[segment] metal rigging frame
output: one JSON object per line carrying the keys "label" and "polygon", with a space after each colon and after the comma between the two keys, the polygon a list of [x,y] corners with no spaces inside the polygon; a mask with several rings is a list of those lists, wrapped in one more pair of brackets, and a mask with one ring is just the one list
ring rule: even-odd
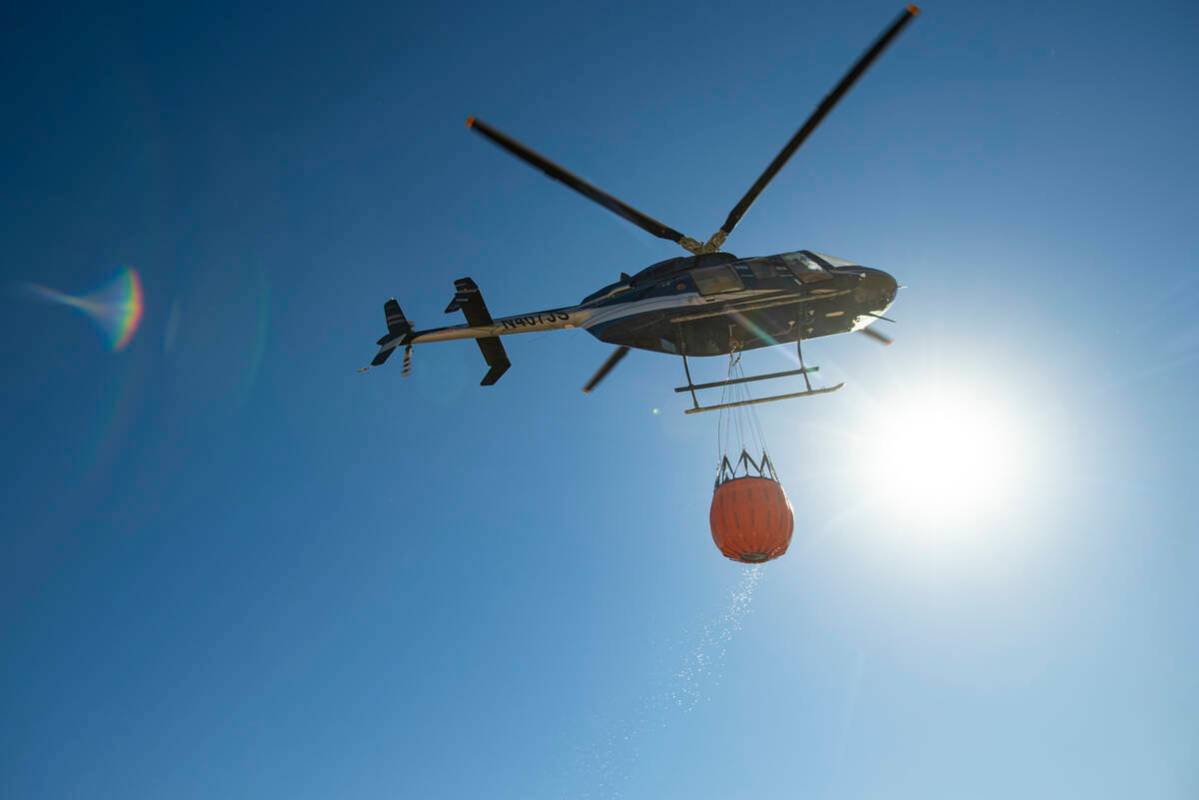
{"label": "metal rigging frame", "polygon": [[[802,351],[802,331],[797,320],[796,352],[800,363],[799,369],[736,378],[700,384],[694,384],[689,368],[686,346],[686,339],[681,328],[679,332],[680,350],[687,382],[685,386],[673,388],[676,393],[689,392],[694,406],[683,411],[687,415],[704,412],[753,405],[830,393],[838,390],[844,386],[844,382],[826,388],[813,388],[808,374],[819,371],[819,366],[807,367],[804,362]],[[703,406],[699,404],[696,391],[752,382],[787,377],[802,374],[806,387],[804,391]]]}

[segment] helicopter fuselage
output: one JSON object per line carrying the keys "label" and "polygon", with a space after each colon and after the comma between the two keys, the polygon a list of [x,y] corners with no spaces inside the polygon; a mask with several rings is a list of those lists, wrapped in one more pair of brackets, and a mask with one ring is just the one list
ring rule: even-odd
{"label": "helicopter fuselage", "polygon": [[579,327],[604,342],[638,349],[690,356],[718,356],[733,351],[765,347],[864,329],[884,313],[895,298],[897,283],[888,273],[806,251],[741,259],[724,252],[672,259],[654,265],[592,293],[578,305],[498,318],[483,326],[460,325],[413,332],[404,344],[417,344],[465,338],[482,338]]}

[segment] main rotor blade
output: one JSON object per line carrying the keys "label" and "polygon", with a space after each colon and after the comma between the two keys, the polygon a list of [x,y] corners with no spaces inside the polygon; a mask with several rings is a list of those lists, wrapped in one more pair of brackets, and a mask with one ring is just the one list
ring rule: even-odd
{"label": "main rotor blade", "polygon": [[871,338],[885,346],[890,346],[893,342],[892,338],[876,330],[872,327],[867,327],[857,331]]}
{"label": "main rotor blade", "polygon": [[744,196],[731,211],[724,223],[708,242],[707,249],[718,249],[759,195],[797,150],[869,67],[904,28],[920,12],[916,5],[908,5],[876,41],[855,63],[836,86],[824,99],[804,124],[788,142]]}
{"label": "main rotor blade", "polygon": [[588,198],[657,237],[678,243],[693,253],[701,246],[699,242],[639,211],[594,186],[480,120],[472,116],[467,119],[467,126],[527,163],[539,169],[551,178],[563,183]]}
{"label": "main rotor blade", "polygon": [[582,389],[583,393],[590,393],[629,352],[630,348],[622,345],[617,348],[597,371]]}

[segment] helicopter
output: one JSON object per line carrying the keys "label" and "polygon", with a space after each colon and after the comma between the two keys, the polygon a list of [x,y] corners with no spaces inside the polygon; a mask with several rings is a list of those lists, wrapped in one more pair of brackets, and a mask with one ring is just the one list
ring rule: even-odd
{"label": "helicopter", "polygon": [[[621,201],[473,116],[467,118],[467,127],[527,163],[654,236],[677,243],[690,254],[658,262],[589,294],[578,304],[493,319],[476,283],[469,276],[454,281],[455,293],[444,313],[463,312],[467,324],[415,330],[393,297],[383,305],[388,332],[377,341],[379,348],[370,367],[382,366],[397,349],[404,348],[402,375],[410,375],[414,345],[474,338],[489,369],[480,385],[493,386],[511,366],[500,336],[579,328],[616,348],[582,389],[589,394],[633,348],[681,356],[687,383],[674,391],[690,393],[692,405],[687,414],[830,393],[844,386],[813,387],[809,376],[820,368],[804,365],[802,340],[850,332],[863,333],[885,345],[892,340],[869,326],[881,319],[894,300],[899,285],[889,273],[807,249],[761,257],[739,258],[721,247],[757,197],[868,68],[919,13],[917,6],[908,5],[849,69],[728,214],[723,225],[704,242],[693,239]],[[800,368],[698,384],[692,380],[688,357],[726,355],[794,342]],[[802,391],[702,406],[695,392],[736,384],[802,375],[805,387]]]}

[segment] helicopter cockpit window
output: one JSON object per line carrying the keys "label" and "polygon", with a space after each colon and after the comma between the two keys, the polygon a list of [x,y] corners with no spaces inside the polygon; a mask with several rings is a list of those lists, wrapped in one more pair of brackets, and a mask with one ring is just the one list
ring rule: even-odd
{"label": "helicopter cockpit window", "polygon": [[757,259],[747,262],[750,269],[754,277],[762,279],[779,278],[786,278],[791,276],[790,270],[782,260],[776,257],[766,257]]}
{"label": "helicopter cockpit window", "polygon": [[701,295],[710,295],[741,290],[745,286],[735,271],[727,266],[716,266],[692,270],[691,274]]}
{"label": "helicopter cockpit window", "polygon": [[807,253],[802,251],[782,254],[782,258],[791,270],[798,277],[803,277],[803,273],[818,272],[824,271],[824,268],[817,260]]}
{"label": "helicopter cockpit window", "polygon": [[859,266],[857,263],[826,254],[813,252],[812,254],[827,265],[834,268],[849,267]]}
{"label": "helicopter cockpit window", "polygon": [[781,255],[782,261],[796,278],[802,283],[807,284],[825,281],[834,279],[834,274],[828,271],[829,265],[823,263],[813,254],[806,251],[798,251]]}

